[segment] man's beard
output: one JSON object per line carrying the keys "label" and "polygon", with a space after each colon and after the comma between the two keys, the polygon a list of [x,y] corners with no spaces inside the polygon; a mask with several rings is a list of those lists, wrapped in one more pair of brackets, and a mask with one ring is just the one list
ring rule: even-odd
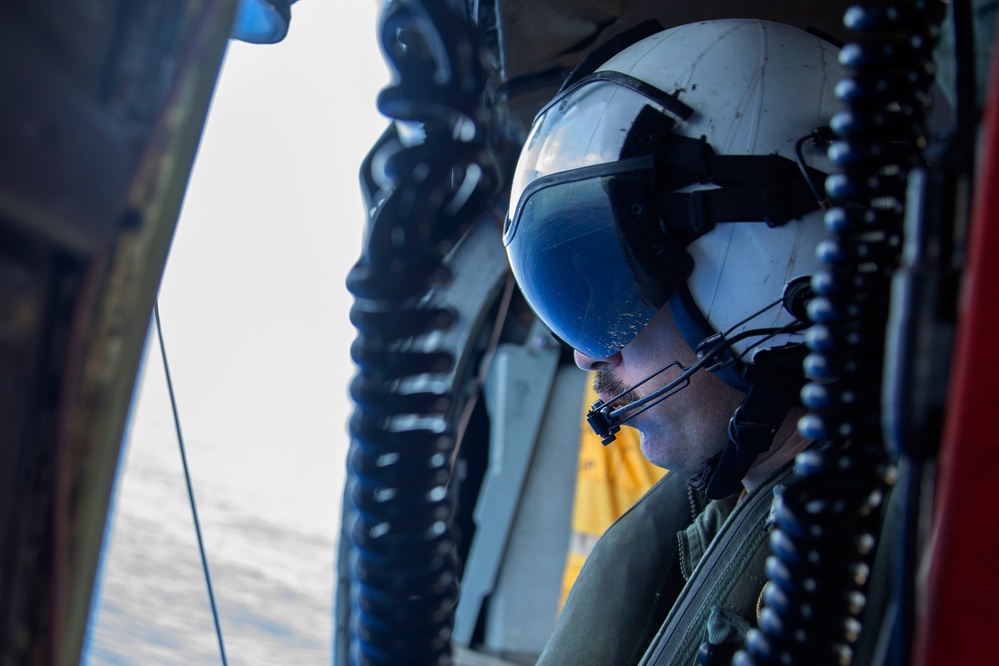
{"label": "man's beard", "polygon": [[[629,391],[628,386],[616,379],[610,371],[598,371],[595,376],[593,384],[593,390],[599,394],[607,395],[619,407],[639,399],[637,392],[633,390]],[[619,399],[613,400],[619,394],[623,394]]]}

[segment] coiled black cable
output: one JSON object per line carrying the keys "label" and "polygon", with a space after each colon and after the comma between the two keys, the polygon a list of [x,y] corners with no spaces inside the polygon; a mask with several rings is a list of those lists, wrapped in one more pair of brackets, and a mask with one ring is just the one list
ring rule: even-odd
{"label": "coiled black cable", "polygon": [[393,84],[381,92],[377,106],[384,115],[426,134],[415,146],[396,141],[386,162],[361,257],[348,276],[346,285],[356,298],[350,317],[359,331],[351,352],[358,369],[349,391],[356,405],[349,424],[351,439],[345,500],[349,502],[344,534],[350,539],[350,659],[352,664],[450,664],[450,637],[457,586],[452,529],[452,500],[448,488],[450,453],[454,445],[453,398],[446,378],[456,362],[450,350],[434,348],[432,333],[454,325],[455,312],[426,305],[428,293],[451,279],[443,265],[444,255],[488,206],[498,177],[487,150],[481,101],[489,64],[476,44],[470,25],[447,3],[400,0],[384,5],[379,26],[384,55],[394,71]]}
{"label": "coiled black cable", "polygon": [[805,338],[810,351],[804,366],[810,381],[801,394],[809,413],[799,422],[799,430],[818,444],[796,460],[796,473],[777,503],[777,515],[759,630],[751,630],[733,663],[742,666],[770,664],[850,664],[880,526],[880,508],[892,482],[893,468],[882,438],[880,392],[892,276],[900,257],[907,174],[920,162],[927,143],[926,123],[933,72],[932,55],[945,5],[937,0],[917,0],[910,2],[870,2],[851,6],[843,20],[855,38],[844,46],[840,58],[849,75],[836,88],[843,108],[831,122],[836,137],[828,156],[842,171],[828,178],[825,189],[835,205],[824,218],[832,238],[817,251],[827,267],[812,280],[817,297],[808,306],[814,325]]}

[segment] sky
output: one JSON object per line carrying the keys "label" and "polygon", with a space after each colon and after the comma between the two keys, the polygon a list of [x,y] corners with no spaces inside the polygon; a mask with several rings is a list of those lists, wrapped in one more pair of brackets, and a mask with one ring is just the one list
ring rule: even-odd
{"label": "sky", "polygon": [[[361,161],[388,123],[375,109],[375,96],[389,79],[376,36],[378,1],[298,0],[286,40],[273,46],[231,42],[221,73],[161,285],[159,307],[209,562],[212,570],[231,664],[329,663],[334,546],[340,515],[349,410],[346,387],[353,373],[348,350],[355,335],[347,317],[352,300],[343,283],[359,253],[365,217],[357,176]],[[207,605],[157,340],[151,336],[132,419],[104,565],[102,592],[91,628],[89,664],[220,663]]]}
{"label": "sky", "polygon": [[[349,344],[355,334],[346,320],[351,300],[343,282],[358,255],[365,218],[358,183],[359,164],[387,123],[375,110],[375,97],[388,78],[375,36],[376,2],[333,3],[326,0],[302,0],[294,5],[289,37],[277,45],[251,45],[232,41],[212,106],[161,287],[160,308],[178,375],[175,379],[192,404],[187,419],[206,419],[207,435],[260,437],[259,424],[248,430],[238,416],[251,410],[274,416],[272,436],[297,439],[314,435],[314,417],[335,407],[344,421],[344,377],[350,375]],[[181,385],[185,364],[198,369],[199,380]],[[219,385],[203,381],[208,375],[218,379]]]}

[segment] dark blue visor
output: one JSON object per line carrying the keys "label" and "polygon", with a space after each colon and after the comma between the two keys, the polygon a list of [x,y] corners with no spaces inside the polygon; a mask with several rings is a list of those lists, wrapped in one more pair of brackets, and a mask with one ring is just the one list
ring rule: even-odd
{"label": "dark blue visor", "polygon": [[575,349],[592,358],[606,358],[627,345],[659,309],[642,298],[641,272],[635,262],[634,251],[619,232],[621,217],[641,215],[647,207],[636,197],[622,197],[618,192],[642,190],[623,181],[643,179],[642,173],[606,173],[633,166],[620,163],[587,167],[538,179],[527,188],[509,219],[504,239],[514,275],[531,308],[554,334]]}

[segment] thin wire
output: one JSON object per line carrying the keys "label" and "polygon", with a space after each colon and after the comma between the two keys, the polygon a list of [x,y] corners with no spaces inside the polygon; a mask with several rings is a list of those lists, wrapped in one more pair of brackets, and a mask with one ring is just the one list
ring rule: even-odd
{"label": "thin wire", "polygon": [[817,145],[821,142],[828,143],[828,140],[823,136],[829,128],[827,127],[821,127],[815,129],[809,134],[797,140],[795,146],[796,163],[807,185],[811,191],[821,209],[825,211],[831,209],[831,203],[828,197],[823,194],[808,171],[802,152],[802,147],[804,143],[810,139]]}
{"label": "thin wire", "polygon": [[154,316],[174,420],[192,514],[212,612],[223,666],[228,666],[219,616],[210,575],[208,562],[204,545],[191,477],[189,471],[182,431],[162,332],[157,300],[154,304]]}
{"label": "thin wire", "polygon": [[750,345],[742,352],[738,356],[735,360],[742,361],[748,353],[770,340],[782,334],[793,334],[804,330],[809,327],[805,322],[796,321],[787,324],[783,327],[766,329],[756,329],[752,331],[745,331],[748,333],[760,335],[764,336]]}
{"label": "thin wire", "polygon": [[449,461],[452,474],[464,439],[464,435],[482,390],[488,370],[492,365],[492,360],[497,349],[505,320],[509,311],[515,282],[512,275],[508,275],[496,317],[487,347],[480,364],[473,391],[462,412],[456,431],[456,442]]}

